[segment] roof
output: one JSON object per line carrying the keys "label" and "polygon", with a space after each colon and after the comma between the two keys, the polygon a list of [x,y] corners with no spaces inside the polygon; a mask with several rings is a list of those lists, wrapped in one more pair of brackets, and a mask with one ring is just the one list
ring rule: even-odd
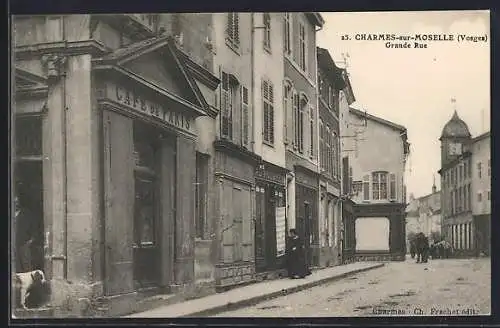
{"label": "roof", "polygon": [[342,75],[343,70],[337,67],[328,50],[320,47],[317,47],[318,68],[328,74],[329,79],[333,82],[337,90],[341,90],[347,87],[347,84]]}
{"label": "roof", "polygon": [[390,127],[396,130],[401,132],[405,132],[407,131],[406,127],[403,126],[389,121],[375,116],[364,112],[354,108],[350,107],[349,110],[352,113],[361,117],[363,117],[377,122]]}
{"label": "roof", "polygon": [[458,115],[457,111],[455,110],[453,115],[451,119],[447,122],[442,131],[441,138],[446,137],[471,137],[471,135],[467,125]]}
{"label": "roof", "polygon": [[306,15],[311,21],[314,24],[319,27],[323,27],[323,26],[325,22],[323,18],[319,12],[311,12],[309,13],[305,13]]}
{"label": "roof", "polygon": [[477,142],[486,138],[489,138],[490,136],[490,131],[486,131],[488,132],[485,132],[474,138],[473,139],[472,141],[475,142]]}

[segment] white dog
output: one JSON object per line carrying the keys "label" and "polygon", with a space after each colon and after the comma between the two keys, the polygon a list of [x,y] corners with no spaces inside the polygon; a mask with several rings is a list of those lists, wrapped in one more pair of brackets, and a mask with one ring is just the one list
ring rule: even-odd
{"label": "white dog", "polygon": [[46,281],[44,272],[41,270],[33,270],[33,271],[21,273],[15,273],[15,283],[16,289],[19,288],[20,292],[20,300],[21,306],[25,309],[27,309],[26,300],[30,293],[33,288],[41,287]]}

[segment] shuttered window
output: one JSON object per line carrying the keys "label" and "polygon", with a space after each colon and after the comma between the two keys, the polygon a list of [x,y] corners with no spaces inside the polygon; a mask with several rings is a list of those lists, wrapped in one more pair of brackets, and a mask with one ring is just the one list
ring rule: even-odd
{"label": "shuttered window", "polygon": [[294,93],[293,96],[293,110],[294,116],[293,114],[294,120],[294,150],[298,150],[300,142],[299,141],[299,126],[300,106],[300,98],[298,94],[299,93]]}
{"label": "shuttered window", "polygon": [[323,122],[321,119],[319,122],[319,153],[320,157],[319,162],[320,160],[320,165],[321,171],[324,171],[325,169],[325,153],[324,134],[324,127]]}
{"label": "shuttered window", "polygon": [[316,134],[315,127],[315,112],[314,107],[310,106],[309,109],[309,114],[310,112],[309,118],[309,122],[310,128],[309,126],[310,138],[310,145],[309,152],[310,158],[314,158],[315,154],[315,132]]}
{"label": "shuttered window", "polygon": [[304,127],[306,111],[309,102],[307,98],[303,96],[300,101],[297,108],[298,114],[297,112],[296,129],[296,138],[297,146],[299,153],[303,154],[304,150]]}
{"label": "shuttered window", "polygon": [[291,43],[292,33],[291,13],[285,13],[284,16],[284,51],[286,55],[290,55],[292,50],[291,49]]}
{"label": "shuttered window", "polygon": [[272,83],[267,80],[262,81],[263,107],[263,116],[264,120],[263,125],[263,132],[264,142],[271,144],[274,144],[274,92]]}
{"label": "shuttered window", "polygon": [[232,89],[229,78],[229,74],[222,72],[221,77],[222,82],[221,93],[221,137],[232,139],[232,112],[233,104]]}
{"label": "shuttered window", "polygon": [[290,138],[289,134],[290,132],[287,124],[289,115],[292,113],[293,107],[293,92],[292,87],[289,82],[285,82],[284,89],[284,97],[283,101],[284,111],[284,134],[285,138],[284,139],[287,144],[290,142]]}
{"label": "shuttered window", "polygon": [[240,90],[241,92],[241,112],[242,140],[242,145],[246,147],[249,143],[249,101],[248,88],[241,86]]}
{"label": "shuttered window", "polygon": [[263,15],[264,35],[264,48],[268,50],[272,49],[271,48],[271,17],[269,13],[264,13]]}
{"label": "shuttered window", "polygon": [[301,22],[299,25],[299,67],[304,71],[306,71],[306,36],[305,25]]}
{"label": "shuttered window", "polygon": [[239,14],[237,13],[228,13],[227,16],[226,38],[231,44],[231,45],[236,47],[238,48],[240,43],[239,34]]}

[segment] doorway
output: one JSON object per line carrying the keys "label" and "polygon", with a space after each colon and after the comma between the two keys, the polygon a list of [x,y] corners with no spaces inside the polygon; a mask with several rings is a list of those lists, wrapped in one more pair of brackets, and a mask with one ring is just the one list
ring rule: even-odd
{"label": "doorway", "polygon": [[20,159],[16,165],[16,180],[17,208],[14,214],[16,222],[15,230],[16,272],[27,272],[37,269],[44,270],[44,233],[43,210],[42,161],[27,161]]}
{"label": "doorway", "polygon": [[133,252],[134,280],[137,288],[151,287],[159,285],[160,275],[160,251],[158,234],[159,218],[160,209],[158,200],[159,196],[159,181],[158,170],[159,149],[158,134],[152,133],[152,129],[135,121],[134,128],[134,155],[135,159],[134,180],[134,190],[135,197],[134,201],[133,248]]}

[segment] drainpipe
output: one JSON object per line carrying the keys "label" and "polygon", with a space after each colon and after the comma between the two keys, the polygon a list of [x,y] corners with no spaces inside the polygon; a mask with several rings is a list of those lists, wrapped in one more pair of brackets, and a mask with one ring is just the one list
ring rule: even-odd
{"label": "drainpipe", "polygon": [[256,124],[255,113],[255,89],[254,91],[255,83],[255,63],[254,46],[255,42],[254,37],[255,39],[254,17],[255,13],[252,12],[251,15],[251,52],[250,51],[251,59],[251,82],[252,98],[252,102],[251,106],[252,110],[252,122],[251,137],[252,151],[255,152],[255,128]]}
{"label": "drainpipe", "polygon": [[[68,242],[68,228],[68,219],[67,215],[68,211],[68,207],[67,203],[68,199],[67,192],[68,181],[67,172],[68,172],[67,165],[67,116],[66,112],[68,109],[67,104],[66,87],[66,83],[67,76],[66,67],[67,61],[62,68],[61,78],[62,90],[62,124],[63,152],[63,173],[64,183],[63,188],[64,214],[64,278],[67,279],[68,273],[68,260],[67,256]],[[66,47],[67,45],[67,40],[65,24],[65,16],[62,16],[62,39]]]}

